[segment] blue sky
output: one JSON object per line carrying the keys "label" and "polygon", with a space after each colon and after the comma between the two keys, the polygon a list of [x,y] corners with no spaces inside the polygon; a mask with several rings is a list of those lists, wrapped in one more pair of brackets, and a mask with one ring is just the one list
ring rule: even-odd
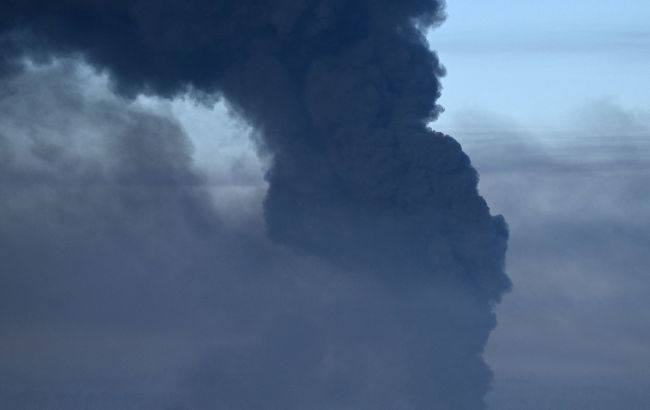
{"label": "blue sky", "polygon": [[429,39],[449,73],[443,81],[444,89],[440,102],[448,111],[440,118],[438,127],[453,132],[451,123],[458,112],[468,108],[479,108],[505,114],[532,127],[550,127],[558,117],[562,117],[577,106],[600,98],[610,98],[624,106],[633,109],[647,107],[649,102],[650,78],[647,74],[650,66],[650,30],[646,27],[650,13],[650,2],[639,0],[621,2],[603,1],[499,1],[458,0],[447,2],[448,20],[429,34]]}

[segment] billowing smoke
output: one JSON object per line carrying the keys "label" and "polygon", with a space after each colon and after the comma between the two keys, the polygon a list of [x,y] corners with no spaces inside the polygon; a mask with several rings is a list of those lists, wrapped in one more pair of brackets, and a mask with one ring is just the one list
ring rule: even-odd
{"label": "billowing smoke", "polygon": [[[49,165],[38,174],[7,161],[0,169],[3,179],[41,187],[22,199],[38,207],[46,197],[62,210],[48,209],[43,221],[67,220],[69,225],[38,234],[35,227],[12,225],[2,231],[2,243],[12,248],[11,276],[44,268],[24,255],[27,250],[47,255],[49,269],[70,272],[65,281],[91,281],[87,267],[96,259],[101,283],[119,284],[109,272],[159,272],[169,282],[188,272],[210,283],[212,302],[184,303],[174,314],[187,318],[198,312],[215,331],[200,334],[220,340],[207,359],[202,359],[170,400],[180,409],[481,409],[492,375],[480,356],[495,321],[492,308],[511,284],[503,271],[508,230],[502,217],[493,217],[477,189],[478,176],[457,141],[427,128],[441,110],[436,104],[443,70],[424,40],[423,30],[443,20],[440,0],[192,0],[52,0],[42,1],[8,0],[0,11],[2,71],[7,79],[19,76],[22,57],[45,64],[55,58],[81,59],[109,75],[120,102],[142,93],[167,98],[190,92],[224,96],[230,108],[259,132],[259,149],[272,155],[263,215],[270,243],[252,233],[225,233],[207,198],[192,188],[202,181],[188,166],[189,147],[172,121],[129,112],[112,120],[102,119],[111,148],[99,153],[110,165],[86,164],[39,140],[30,152]],[[98,191],[76,192],[71,200],[57,184],[69,179],[103,187]],[[156,306],[155,275],[147,283],[152,315],[171,319],[170,308]],[[87,314],[96,321],[125,316],[129,314],[120,309],[109,314]],[[136,297],[130,295],[122,310],[138,310]],[[120,112],[118,105],[99,104],[107,114]],[[66,99],[84,107],[85,99],[74,93]],[[0,199],[6,201],[16,193],[6,189]],[[21,278],[17,289],[30,289]],[[160,299],[175,300],[162,291]],[[140,322],[154,320],[143,313]]]}

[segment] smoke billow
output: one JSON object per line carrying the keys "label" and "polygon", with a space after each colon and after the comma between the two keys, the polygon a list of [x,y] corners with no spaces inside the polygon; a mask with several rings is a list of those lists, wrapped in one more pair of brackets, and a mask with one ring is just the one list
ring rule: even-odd
{"label": "smoke billow", "polygon": [[[101,118],[111,149],[99,154],[111,166],[86,164],[39,140],[31,150],[41,162],[57,165],[37,172],[3,160],[0,178],[13,181],[48,181],[56,195],[45,195],[62,210],[47,209],[46,221],[68,218],[68,227],[57,227],[52,235],[19,234],[20,226],[2,230],[2,242],[12,249],[12,270],[35,273],[43,267],[23,256],[32,251],[47,254],[50,268],[73,273],[65,281],[93,281],[83,274],[94,259],[107,262],[98,268],[100,282],[118,283],[110,272],[156,271],[169,279],[190,271],[211,284],[183,295],[212,290],[212,302],[183,303],[173,314],[187,318],[200,311],[205,325],[217,328],[211,336],[220,340],[209,356],[191,372],[173,401],[179,409],[481,409],[492,375],[480,356],[495,321],[492,309],[511,285],[503,270],[508,229],[502,217],[494,217],[477,190],[478,175],[456,141],[427,127],[441,111],[436,104],[444,71],[424,40],[423,30],[443,20],[441,0],[279,0],[275,1],[177,0],[74,0],[42,1],[8,0],[0,9],[0,64],[6,79],[19,74],[21,57],[44,63],[56,58],[77,58],[108,74],[120,99],[145,94],[167,98],[194,91],[224,96],[230,108],[260,133],[259,147],[272,155],[263,214],[271,244],[253,234],[224,232],[206,197],[189,187],[201,184],[201,178],[190,169],[186,139],[171,121],[131,112],[112,121]],[[92,190],[61,199],[60,178],[104,183],[99,195]],[[172,318],[168,308],[150,307],[153,316]],[[39,197],[32,191],[23,200],[37,205]],[[121,109],[100,104],[107,116]],[[74,95],[67,100],[84,106],[84,98]],[[123,310],[138,305],[131,295]],[[56,243],[57,237],[68,238],[69,244]],[[147,291],[153,307],[156,292]],[[5,190],[2,201],[14,194]]]}

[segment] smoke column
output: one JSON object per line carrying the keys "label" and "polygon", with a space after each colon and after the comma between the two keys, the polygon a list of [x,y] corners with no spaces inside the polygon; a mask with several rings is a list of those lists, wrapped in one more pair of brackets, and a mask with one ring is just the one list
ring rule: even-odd
{"label": "smoke column", "polygon": [[191,0],[5,0],[0,11],[2,73],[16,72],[20,56],[44,62],[53,57],[77,57],[108,73],[118,94],[131,97],[141,93],[169,97],[192,90],[225,97],[230,107],[260,132],[260,149],[272,154],[264,212],[268,236],[286,250],[318,261],[328,272],[323,290],[335,292],[328,300],[296,302],[288,318],[283,312],[257,340],[224,350],[189,377],[185,396],[177,398],[178,408],[244,409],[482,409],[492,375],[481,357],[485,343],[496,323],[492,309],[511,285],[503,270],[508,230],[502,217],[494,217],[477,190],[478,175],[458,143],[448,136],[432,131],[426,126],[442,111],[436,104],[444,71],[426,43],[422,31],[443,21],[443,3],[438,0]]}

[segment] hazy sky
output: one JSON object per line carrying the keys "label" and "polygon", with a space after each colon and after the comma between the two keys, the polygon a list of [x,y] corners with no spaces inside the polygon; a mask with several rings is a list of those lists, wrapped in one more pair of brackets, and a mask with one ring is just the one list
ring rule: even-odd
{"label": "hazy sky", "polygon": [[497,373],[497,386],[490,397],[495,409],[647,408],[649,395],[642,386],[650,377],[650,315],[646,306],[650,296],[650,261],[645,250],[650,246],[650,211],[648,207],[650,179],[650,40],[647,22],[650,17],[650,3],[643,1],[482,1],[448,1],[448,20],[427,36],[447,70],[441,103],[447,110],[433,127],[442,129],[460,139],[481,173],[481,189],[495,211],[504,213],[511,226],[508,272],[514,280],[514,291],[497,310],[500,324],[488,344],[487,358]]}

